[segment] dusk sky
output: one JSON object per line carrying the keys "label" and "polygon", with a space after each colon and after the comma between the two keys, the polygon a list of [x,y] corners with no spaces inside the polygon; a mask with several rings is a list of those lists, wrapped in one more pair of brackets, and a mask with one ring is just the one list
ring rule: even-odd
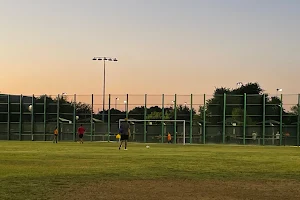
{"label": "dusk sky", "polygon": [[115,57],[120,61],[107,63],[106,93],[117,94],[192,94],[212,94],[215,86],[236,87],[236,82],[259,82],[266,92],[275,94],[277,88],[283,88],[283,93],[292,94],[300,93],[299,81],[300,67],[300,0],[262,0],[258,1],[246,0],[150,0],[36,0],[0,0],[0,39],[1,93],[20,94],[58,94],[64,92],[71,94],[102,94],[103,80],[103,63],[91,60],[95,56]]}

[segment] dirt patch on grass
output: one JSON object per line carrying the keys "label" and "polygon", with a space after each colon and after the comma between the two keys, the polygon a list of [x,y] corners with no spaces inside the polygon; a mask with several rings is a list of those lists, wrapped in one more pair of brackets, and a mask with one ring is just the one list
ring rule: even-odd
{"label": "dirt patch on grass", "polygon": [[296,181],[230,181],[208,180],[194,181],[196,180],[135,180],[125,181],[102,181],[85,184],[78,188],[78,186],[64,190],[54,199],[69,200],[69,199],[76,200],[107,200],[111,199],[118,200],[200,200],[198,199],[205,200],[234,200],[249,199],[258,200],[270,199],[274,200],[289,199],[298,199],[300,195],[300,182]]}

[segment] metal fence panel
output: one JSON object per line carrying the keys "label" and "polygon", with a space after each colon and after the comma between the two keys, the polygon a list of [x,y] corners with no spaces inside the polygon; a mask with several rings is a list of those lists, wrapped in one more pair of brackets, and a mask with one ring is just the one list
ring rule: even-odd
{"label": "metal fence panel", "polygon": [[[276,95],[272,96],[247,94],[241,95],[199,95],[195,94],[183,95],[108,95],[104,96],[104,106],[102,95],[52,95],[48,96],[42,95],[4,95],[0,94],[0,140],[19,140],[52,141],[54,128],[59,126],[59,141],[77,141],[77,129],[81,124],[86,128],[85,140],[94,141],[117,141],[116,136],[119,130],[118,121],[126,117],[139,120],[186,120],[185,130],[186,136],[185,143],[208,144],[206,143],[252,145],[299,145],[300,135],[300,104],[299,95]],[[131,124],[132,134],[131,141],[140,142],[150,142],[163,143],[167,142],[167,134],[171,133],[174,143],[183,143],[183,127],[182,122],[148,124],[144,122]]]}

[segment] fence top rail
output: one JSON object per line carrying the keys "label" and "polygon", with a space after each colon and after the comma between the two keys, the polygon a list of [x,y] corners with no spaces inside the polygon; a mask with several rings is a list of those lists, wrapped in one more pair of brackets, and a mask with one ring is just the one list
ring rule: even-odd
{"label": "fence top rail", "polygon": [[[146,121],[151,122],[184,122],[187,120],[142,120],[128,119],[127,121],[142,122],[148,122]],[[119,121],[125,121],[125,119],[119,119]]]}

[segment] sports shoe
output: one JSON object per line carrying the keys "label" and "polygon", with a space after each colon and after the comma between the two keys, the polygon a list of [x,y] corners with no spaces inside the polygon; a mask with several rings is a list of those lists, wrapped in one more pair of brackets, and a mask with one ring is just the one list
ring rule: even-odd
{"label": "sports shoe", "polygon": [[127,148],[123,149],[127,151]]}
{"label": "sports shoe", "polygon": [[119,146],[119,150],[120,150],[122,146]]}

